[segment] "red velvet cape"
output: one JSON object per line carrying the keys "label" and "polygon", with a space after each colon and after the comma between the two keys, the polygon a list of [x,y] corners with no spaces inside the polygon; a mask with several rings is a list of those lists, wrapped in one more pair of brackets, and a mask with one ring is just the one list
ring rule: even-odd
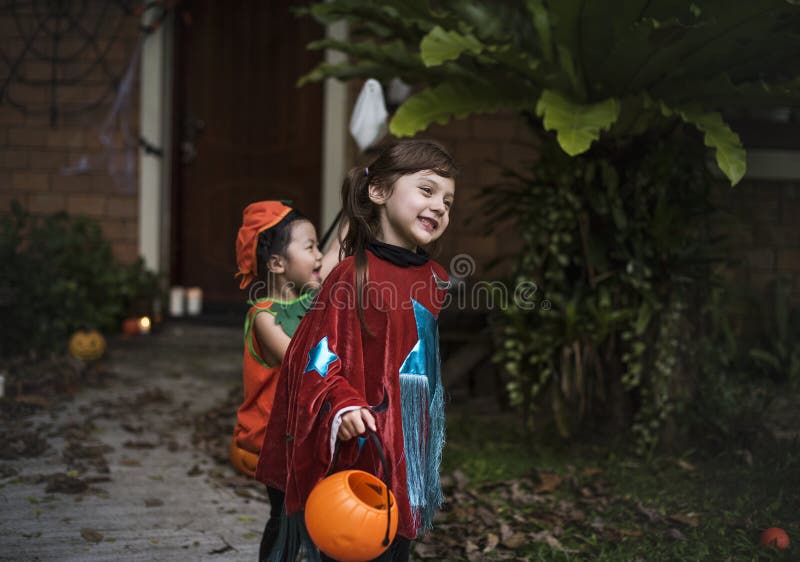
{"label": "red velvet cape", "polygon": [[[388,462],[390,483],[399,508],[399,536],[415,538],[423,526],[410,505],[405,458],[399,371],[420,339],[419,314],[429,312],[436,344],[426,349],[428,365],[435,361],[436,383],[441,391],[438,367],[438,315],[446,297],[448,275],[440,265],[430,260],[421,265],[397,266],[367,251],[368,276],[364,292],[364,315],[372,336],[362,329],[357,312],[354,258],[346,258],[329,275],[296,332],[284,357],[274,406],[261,452],[256,479],[286,492],[286,515],[301,511],[312,488],[333,469],[358,468],[386,479],[372,444],[359,445],[358,438],[338,443],[340,450],[336,467],[332,467],[331,430],[336,412],[351,406],[371,407]],[[437,471],[442,441],[434,452]],[[437,476],[428,485],[438,487],[440,503],[441,493]],[[422,420],[423,433],[428,422]]]}

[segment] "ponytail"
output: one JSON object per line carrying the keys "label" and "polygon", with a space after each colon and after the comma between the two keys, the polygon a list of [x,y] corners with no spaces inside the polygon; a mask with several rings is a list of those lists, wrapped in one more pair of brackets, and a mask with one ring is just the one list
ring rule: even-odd
{"label": "ponytail", "polygon": [[340,254],[347,256],[354,256],[355,267],[357,312],[361,326],[369,336],[373,334],[366,323],[364,312],[363,294],[368,272],[366,252],[366,247],[371,240],[375,239],[378,233],[380,217],[379,208],[369,199],[369,189],[370,179],[367,168],[354,167],[348,173],[342,185],[343,217],[342,225],[348,224],[348,230],[341,244]]}

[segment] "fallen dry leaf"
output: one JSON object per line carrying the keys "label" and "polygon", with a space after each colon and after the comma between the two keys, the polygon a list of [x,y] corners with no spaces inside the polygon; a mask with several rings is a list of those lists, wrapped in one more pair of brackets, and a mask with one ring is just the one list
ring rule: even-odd
{"label": "fallen dry leaf", "polygon": [[463,471],[457,469],[457,470],[453,471],[452,475],[458,488],[463,489],[466,487],[469,482],[469,479]]}
{"label": "fallen dry leaf", "polygon": [[517,549],[528,543],[527,537],[524,533],[518,532],[509,537],[502,540],[502,545],[510,549]]}
{"label": "fallen dry leaf", "polygon": [[493,533],[489,533],[487,536],[486,545],[483,550],[484,554],[492,551],[498,546],[499,542],[499,537]]}
{"label": "fallen dry leaf", "polygon": [[85,492],[89,488],[88,483],[78,478],[62,473],[56,473],[48,477],[48,483],[45,489],[45,492],[50,493],[56,493],[75,494]]}
{"label": "fallen dry leaf", "polygon": [[481,521],[484,525],[488,527],[492,527],[496,524],[497,520],[497,514],[489,509],[483,506],[479,506],[476,511],[476,515]]}
{"label": "fallen dry leaf", "polygon": [[642,502],[636,502],[636,507],[638,511],[642,514],[651,522],[660,522],[664,520],[664,518],[656,509],[645,506]]}
{"label": "fallen dry leaf", "polygon": [[105,536],[103,534],[93,529],[89,528],[82,528],[80,532],[82,538],[88,542],[97,543],[101,542]]}
{"label": "fallen dry leaf", "polygon": [[696,467],[691,463],[683,459],[678,459],[677,461],[677,465],[682,469],[689,472],[692,472],[696,470]]}
{"label": "fallen dry leaf", "polygon": [[670,528],[665,532],[665,536],[676,540],[685,541],[686,538],[681,531],[675,528]]}
{"label": "fallen dry leaf", "polygon": [[500,536],[502,541],[505,541],[512,536],[513,536],[514,532],[512,528],[506,523],[502,523],[500,527]]}
{"label": "fallen dry leaf", "polygon": [[535,493],[549,493],[558,488],[562,481],[562,478],[558,475],[554,473],[544,472],[538,472],[539,482],[534,488]]}
{"label": "fallen dry leaf", "polygon": [[590,522],[590,527],[595,530],[601,532],[605,530],[606,526],[605,522],[601,519],[597,517]]}
{"label": "fallen dry leaf", "polygon": [[123,447],[134,449],[152,449],[156,448],[157,444],[151,442],[143,441],[134,441],[130,440],[123,443]]}
{"label": "fallen dry leaf", "polygon": [[691,514],[676,514],[668,516],[670,519],[677,522],[682,523],[695,528],[699,526],[699,518]]}
{"label": "fallen dry leaf", "polygon": [[145,502],[145,506],[148,507],[159,507],[164,505],[164,503],[161,499],[155,498],[148,498],[144,500]]}
{"label": "fallen dry leaf", "polygon": [[418,558],[427,558],[440,559],[437,553],[435,546],[428,544],[421,543],[417,542],[414,547],[414,552]]}
{"label": "fallen dry leaf", "polygon": [[21,394],[16,396],[15,400],[20,403],[32,405],[43,408],[48,408],[51,406],[52,402],[43,396],[36,394]]}
{"label": "fallen dry leaf", "polygon": [[602,469],[598,467],[585,467],[581,472],[582,475],[588,477],[594,476],[600,473],[602,473]]}
{"label": "fallen dry leaf", "polygon": [[736,454],[742,457],[745,463],[749,466],[753,467],[753,456],[750,450],[745,449],[740,450],[736,450]]}
{"label": "fallen dry leaf", "polygon": [[543,542],[552,548],[561,552],[570,553],[574,553],[579,551],[565,548],[555,536],[548,530],[544,530],[537,533],[531,534],[530,537],[534,542]]}

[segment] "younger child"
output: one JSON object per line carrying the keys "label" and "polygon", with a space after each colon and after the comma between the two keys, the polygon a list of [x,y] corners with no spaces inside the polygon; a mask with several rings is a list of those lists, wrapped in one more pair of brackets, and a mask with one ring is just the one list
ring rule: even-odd
{"label": "younger child", "polygon": [[[271,551],[269,560],[294,560],[297,541],[305,536],[302,510],[313,487],[330,472],[350,467],[366,470],[389,482],[399,508],[399,525],[396,540],[378,560],[408,561],[410,541],[432,526],[432,519],[443,499],[438,473],[444,436],[443,391],[440,378],[437,318],[448,288],[447,275],[440,265],[430,260],[423,248],[430,248],[446,230],[453,201],[455,166],[449,153],[432,141],[413,140],[390,143],[368,167],[351,169],[342,187],[343,213],[349,229],[342,242],[346,257],[331,273],[317,295],[314,306],[303,319],[286,354],[256,478],[285,492],[286,517],[282,521],[287,539]],[[368,428],[379,434],[390,472],[384,475],[375,447],[359,438]],[[317,552],[308,549],[308,557],[315,560]]]}
{"label": "younger child", "polygon": [[[315,228],[303,215],[279,201],[260,201],[245,208],[236,244],[236,253],[242,290],[258,280],[251,288],[251,298],[260,293],[260,297],[248,301],[251,307],[245,320],[243,370],[244,400],[237,413],[237,421],[230,447],[230,458],[234,467],[247,476],[253,477],[273,403],[280,365],[291,338],[322,280],[338,261],[339,246],[338,239],[324,256],[319,252]],[[276,528],[283,502],[281,491],[268,489],[273,517],[272,527]]]}

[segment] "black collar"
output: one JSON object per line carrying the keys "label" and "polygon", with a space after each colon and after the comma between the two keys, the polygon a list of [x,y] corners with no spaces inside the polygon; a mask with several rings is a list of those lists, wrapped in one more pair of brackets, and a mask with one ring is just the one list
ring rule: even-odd
{"label": "black collar", "polygon": [[375,240],[371,240],[366,247],[376,256],[400,267],[417,266],[425,264],[429,260],[429,256],[423,249],[418,249],[416,253],[404,248]]}

